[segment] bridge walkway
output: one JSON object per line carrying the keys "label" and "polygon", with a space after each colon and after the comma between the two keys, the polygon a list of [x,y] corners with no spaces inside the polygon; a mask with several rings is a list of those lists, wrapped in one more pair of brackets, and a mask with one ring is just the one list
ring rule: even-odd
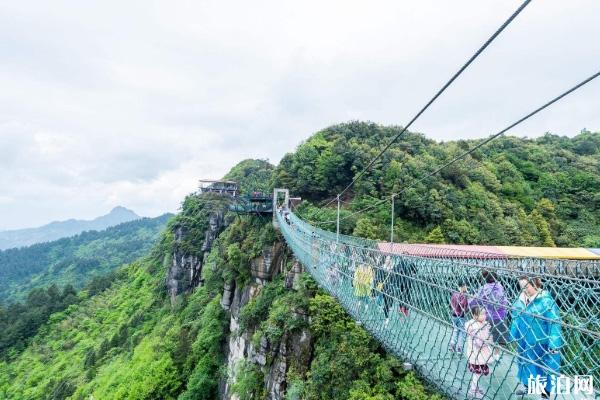
{"label": "bridge walkway", "polygon": [[[370,332],[389,352],[410,363],[432,384],[448,396],[455,399],[466,399],[471,377],[465,356],[448,351],[452,328],[448,315],[449,299],[458,275],[473,281],[480,273],[483,266],[465,264],[455,260],[433,260],[420,257],[408,257],[418,266],[415,275],[405,277],[409,284],[403,288],[403,296],[383,292],[371,286],[368,293],[357,291],[356,270],[369,264],[376,267],[388,261],[387,257],[407,257],[382,253],[370,243],[359,238],[346,237],[338,243],[333,233],[324,233],[291,214],[287,222],[280,213],[275,213],[282,233],[295,255],[322,288],[338,299],[354,320]],[[502,347],[500,360],[490,364],[490,375],[480,378],[479,387],[484,393],[484,399],[538,399],[540,395],[518,396],[514,393],[518,385],[517,376],[517,364],[519,357],[512,346]],[[569,365],[565,365],[561,373],[572,375],[577,371],[597,374],[600,361],[592,355],[599,350],[598,343],[593,343],[587,350],[592,352],[591,358],[584,359],[580,356],[565,354],[563,358],[569,358]],[[553,394],[553,399],[572,400],[594,399],[594,394],[573,394],[572,389],[570,394]],[[387,323],[383,309],[383,296],[387,296],[393,300]],[[586,342],[581,337],[585,330],[576,333],[586,343],[597,338],[597,332],[586,332],[591,335]],[[400,305],[409,309],[408,315],[398,312]],[[592,287],[592,294],[600,294],[598,285]],[[564,330],[578,328],[567,325]],[[516,294],[510,292],[512,299]]]}

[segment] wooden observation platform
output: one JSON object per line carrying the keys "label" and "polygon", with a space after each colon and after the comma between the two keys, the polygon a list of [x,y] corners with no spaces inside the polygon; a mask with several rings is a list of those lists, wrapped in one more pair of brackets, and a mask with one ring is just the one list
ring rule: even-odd
{"label": "wooden observation platform", "polygon": [[214,193],[224,195],[229,195],[235,197],[239,194],[239,187],[238,183],[233,181],[219,180],[199,180],[199,193]]}
{"label": "wooden observation platform", "polygon": [[271,195],[256,191],[246,194],[241,194],[240,188],[238,182],[223,180],[206,180],[204,179],[199,181],[199,194],[210,193],[230,198],[229,210],[241,214],[273,214],[273,199]]}

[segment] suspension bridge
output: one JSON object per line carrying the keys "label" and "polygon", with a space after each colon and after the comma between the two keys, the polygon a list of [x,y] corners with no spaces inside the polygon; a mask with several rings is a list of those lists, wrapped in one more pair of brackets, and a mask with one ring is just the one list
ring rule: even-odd
{"label": "suspension bridge", "polygon": [[[414,365],[427,380],[450,398],[458,399],[473,398],[497,399],[550,397],[563,400],[600,398],[600,391],[593,388],[600,382],[600,260],[599,249],[573,249],[553,250],[516,248],[409,245],[393,243],[394,200],[412,187],[465,158],[487,144],[600,76],[597,72],[470,148],[390,196],[392,216],[390,243],[383,243],[340,234],[340,199],[410,127],[484,51],[528,5],[532,0],[525,0],[414,116],[338,194],[322,206],[326,207],[337,200],[337,220],[320,223],[337,222],[337,233],[329,232],[291,213],[288,189],[275,189],[272,201],[262,195],[239,197],[236,182],[222,181],[207,181],[206,191],[231,197],[231,211],[260,215],[273,213],[273,223],[280,231],[297,259],[320,286],[336,298],[356,322],[365,327],[389,352]],[[465,304],[464,315],[457,316],[456,308],[450,306],[453,296]],[[389,200],[385,198],[344,217],[360,214]],[[490,287],[483,287],[482,276],[491,277]],[[464,325],[465,319],[471,318],[470,309],[477,318]],[[487,323],[481,309],[489,314]],[[281,194],[285,194],[283,203],[278,202]]]}
{"label": "suspension bridge", "polygon": [[[533,331],[559,332],[559,345],[551,351],[547,345],[552,339],[545,335],[526,339],[528,332],[520,332],[513,327],[506,343],[498,344],[489,336],[482,340],[500,356],[489,359],[489,374],[478,381],[479,399],[541,398],[538,394],[518,383],[519,369],[535,368],[555,385],[550,398],[569,400],[600,398],[600,392],[592,387],[579,385],[583,380],[600,382],[600,315],[598,301],[600,297],[600,263],[592,260],[568,260],[513,256],[440,246],[392,244],[341,235],[320,229],[299,218],[283,205],[274,212],[274,221],[297,259],[320,286],[337,299],[354,320],[370,332],[388,352],[413,365],[425,379],[450,398],[459,399],[472,398],[470,385],[473,375],[467,366],[468,354],[452,351],[450,343],[453,329],[450,301],[452,294],[458,292],[459,282],[464,282],[469,289],[471,302],[479,300],[472,290],[482,286],[481,277],[483,271],[494,271],[497,285],[502,285],[509,304],[502,304],[486,299],[486,307],[504,308],[508,311],[505,323],[510,326],[511,314],[524,313]],[[541,281],[544,289],[556,302],[557,314],[550,317],[545,313],[521,310],[515,305],[521,294],[516,280],[524,274]],[[526,348],[531,339],[532,346],[543,351],[533,358]],[[390,269],[390,265],[403,267]]]}

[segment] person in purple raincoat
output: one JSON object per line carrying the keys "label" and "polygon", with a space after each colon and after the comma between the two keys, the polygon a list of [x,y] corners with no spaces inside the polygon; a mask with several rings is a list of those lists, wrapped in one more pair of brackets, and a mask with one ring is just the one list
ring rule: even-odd
{"label": "person in purple raincoat", "polygon": [[[509,302],[506,296],[504,288],[501,283],[497,281],[496,276],[492,271],[483,270],[482,274],[485,284],[480,288],[475,296],[469,302],[469,309],[478,306],[485,307],[488,317],[488,321],[491,327],[491,334],[494,342],[499,345],[506,345],[508,336],[508,326],[506,322]],[[498,350],[494,353],[498,356]]]}

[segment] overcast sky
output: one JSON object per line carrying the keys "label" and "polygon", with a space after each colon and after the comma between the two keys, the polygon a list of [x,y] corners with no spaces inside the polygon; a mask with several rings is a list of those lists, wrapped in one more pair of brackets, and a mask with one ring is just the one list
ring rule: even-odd
{"label": "overcast sky", "polygon": [[[346,1],[100,1],[95,2],[69,1],[0,1],[0,230],[27,227],[69,218],[93,218],[120,204],[148,217],[177,209],[185,194],[195,190],[198,178],[218,178],[244,158],[267,158],[274,163],[314,132],[331,124],[357,119],[386,124],[404,124],[517,7],[521,1]],[[600,68],[600,0],[535,0],[413,127],[436,140],[488,136]],[[512,132],[533,138],[547,131],[571,136],[583,129],[600,130],[600,79]]]}

